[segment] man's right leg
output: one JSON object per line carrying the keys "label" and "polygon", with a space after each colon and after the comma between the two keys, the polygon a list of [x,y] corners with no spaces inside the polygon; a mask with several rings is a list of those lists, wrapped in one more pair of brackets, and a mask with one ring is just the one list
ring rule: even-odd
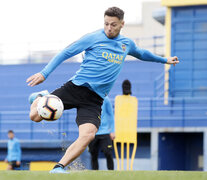
{"label": "man's right leg", "polygon": [[64,165],[65,166],[72,162],[74,160],[85,150],[88,145],[94,138],[97,131],[97,129],[95,125],[90,123],[86,123],[79,126],[79,136],[77,140],[72,144],[67,149],[65,154],[59,162],[59,163]]}
{"label": "man's right leg", "polygon": [[51,93],[59,97],[62,101],[65,109],[77,108],[77,114],[76,123],[78,124],[79,128],[79,136],[74,143],[69,146],[61,160],[55,166],[50,172],[51,173],[63,173],[57,169],[62,169],[69,164],[79,156],[80,156],[83,151],[85,150],[88,145],[94,138],[99,126],[100,122],[101,106],[103,102],[103,99],[94,92],[93,92],[86,87],[82,86],[78,86],[69,81],[60,88]]}
{"label": "man's right leg", "polygon": [[69,164],[79,156],[81,155],[84,150],[85,150],[88,145],[94,138],[97,131],[97,127],[94,124],[90,123],[86,123],[79,126],[79,136],[77,140],[72,144],[69,146],[64,155],[57,165],[55,166],[53,170],[50,171],[50,173],[62,173],[64,172],[60,170],[62,169]]}

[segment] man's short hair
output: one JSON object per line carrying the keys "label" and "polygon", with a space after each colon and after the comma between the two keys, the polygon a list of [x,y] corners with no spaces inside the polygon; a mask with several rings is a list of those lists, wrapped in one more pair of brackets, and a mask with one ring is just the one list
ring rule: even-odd
{"label": "man's short hair", "polygon": [[8,133],[13,133],[14,134],[13,130],[9,130]]}
{"label": "man's short hair", "polygon": [[116,17],[120,20],[123,20],[124,18],[124,11],[121,9],[117,7],[111,7],[109,8],[105,11],[104,16],[105,16],[108,15],[106,16]]}

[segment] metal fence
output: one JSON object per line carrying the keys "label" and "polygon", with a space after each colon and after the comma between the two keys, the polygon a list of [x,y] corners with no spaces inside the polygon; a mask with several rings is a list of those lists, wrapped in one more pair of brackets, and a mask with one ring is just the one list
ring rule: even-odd
{"label": "metal fence", "polygon": [[[64,140],[62,139],[73,140],[76,136],[77,138],[78,131],[77,126],[76,128],[74,118],[75,116],[74,111],[70,112],[64,112],[64,113],[60,119],[55,121],[42,121],[38,123],[34,122],[29,119],[29,111],[0,111],[0,140],[4,140],[7,139],[7,134],[8,130],[13,130],[17,136],[19,138],[25,140]],[[70,133],[70,137],[68,136]]]}
{"label": "metal fence", "polygon": [[165,39],[165,36],[162,35],[160,36],[145,37],[137,38],[135,40],[136,44],[141,48],[149,50],[153,53],[158,54],[156,55],[164,56],[165,52],[164,53],[165,41],[164,43]]}
{"label": "metal fence", "polygon": [[206,127],[207,125],[207,98],[193,98],[184,97],[180,98],[168,98],[167,101],[168,101],[168,105],[164,105],[164,98],[151,98],[139,99],[138,118],[138,127],[173,127],[171,128],[178,127],[184,128],[187,127]]}

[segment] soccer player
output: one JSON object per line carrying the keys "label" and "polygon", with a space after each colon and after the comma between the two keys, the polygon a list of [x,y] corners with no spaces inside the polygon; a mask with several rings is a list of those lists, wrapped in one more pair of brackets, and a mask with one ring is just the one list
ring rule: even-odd
{"label": "soccer player", "polygon": [[115,137],[114,130],[114,116],[112,106],[108,96],[107,95],[104,99],[102,107],[101,119],[101,123],[98,131],[96,134],[95,139],[90,142],[89,147],[89,151],[91,155],[91,162],[92,168],[93,170],[97,170],[99,169],[98,160],[99,149],[103,152],[106,158],[108,171],[109,170],[113,170],[114,168],[113,158],[112,149],[112,139],[113,141]]}
{"label": "soccer player", "polygon": [[[133,56],[141,60],[161,63],[174,64],[179,63],[177,56],[165,58],[155,55],[148,51],[137,47],[134,42],[130,39],[121,35],[120,32],[124,25],[124,11],[117,7],[111,7],[106,10],[104,14],[104,28],[91,33],[87,34],[67,47],[52,59],[43,70],[29,77],[27,80],[28,85],[32,87],[41,83],[51,74],[58,65],[69,58],[78,54],[83,51],[85,51],[85,56],[79,70],[76,73],[70,80],[61,87],[50,93],[57,96],[63,101],[64,109],[77,108],[77,116],[76,121],[79,128],[79,136],[75,142],[69,146],[65,154],[59,162],[50,173],[64,172],[64,167],[70,163],[80,155],[94,138],[100,124],[101,108],[104,97],[108,95],[117,77],[121,70],[127,55]],[[37,104],[40,97],[37,97],[31,105],[30,116],[31,120],[39,123],[42,119],[37,112]]]}
{"label": "soccer player", "polygon": [[13,131],[11,130],[9,130],[8,133],[8,139],[9,137],[7,148],[7,156],[5,160],[8,164],[8,166],[7,170],[14,170],[15,168],[19,168],[21,163],[21,149],[20,144],[18,139],[13,136],[15,136]]}

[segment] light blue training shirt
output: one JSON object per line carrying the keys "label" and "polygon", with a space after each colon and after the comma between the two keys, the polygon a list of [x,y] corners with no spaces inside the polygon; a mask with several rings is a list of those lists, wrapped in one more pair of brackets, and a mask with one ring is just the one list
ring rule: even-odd
{"label": "light blue training shirt", "polygon": [[67,47],[61,52],[54,57],[40,73],[45,77],[45,80],[53,70],[60,64],[67,59],[80,53],[85,51],[85,56],[79,70],[76,73],[71,79],[74,84],[79,85],[85,86],[94,91],[103,98],[108,95],[123,66],[126,56],[130,55],[144,61],[150,61],[155,62],[166,63],[168,59],[153,54],[147,50],[141,49],[135,45],[134,41],[121,35],[120,34],[116,37],[111,39],[107,37],[103,29],[96,31],[91,33],[84,36],[80,39]]}
{"label": "light blue training shirt", "polygon": [[102,107],[101,119],[101,123],[98,131],[96,134],[97,135],[109,134],[114,132],[114,115],[112,105],[108,96],[107,95],[104,99]]}
{"label": "light blue training shirt", "polygon": [[21,161],[21,149],[19,141],[17,138],[12,138],[14,139],[10,139],[8,140],[7,151],[7,155],[6,159],[9,161]]}

